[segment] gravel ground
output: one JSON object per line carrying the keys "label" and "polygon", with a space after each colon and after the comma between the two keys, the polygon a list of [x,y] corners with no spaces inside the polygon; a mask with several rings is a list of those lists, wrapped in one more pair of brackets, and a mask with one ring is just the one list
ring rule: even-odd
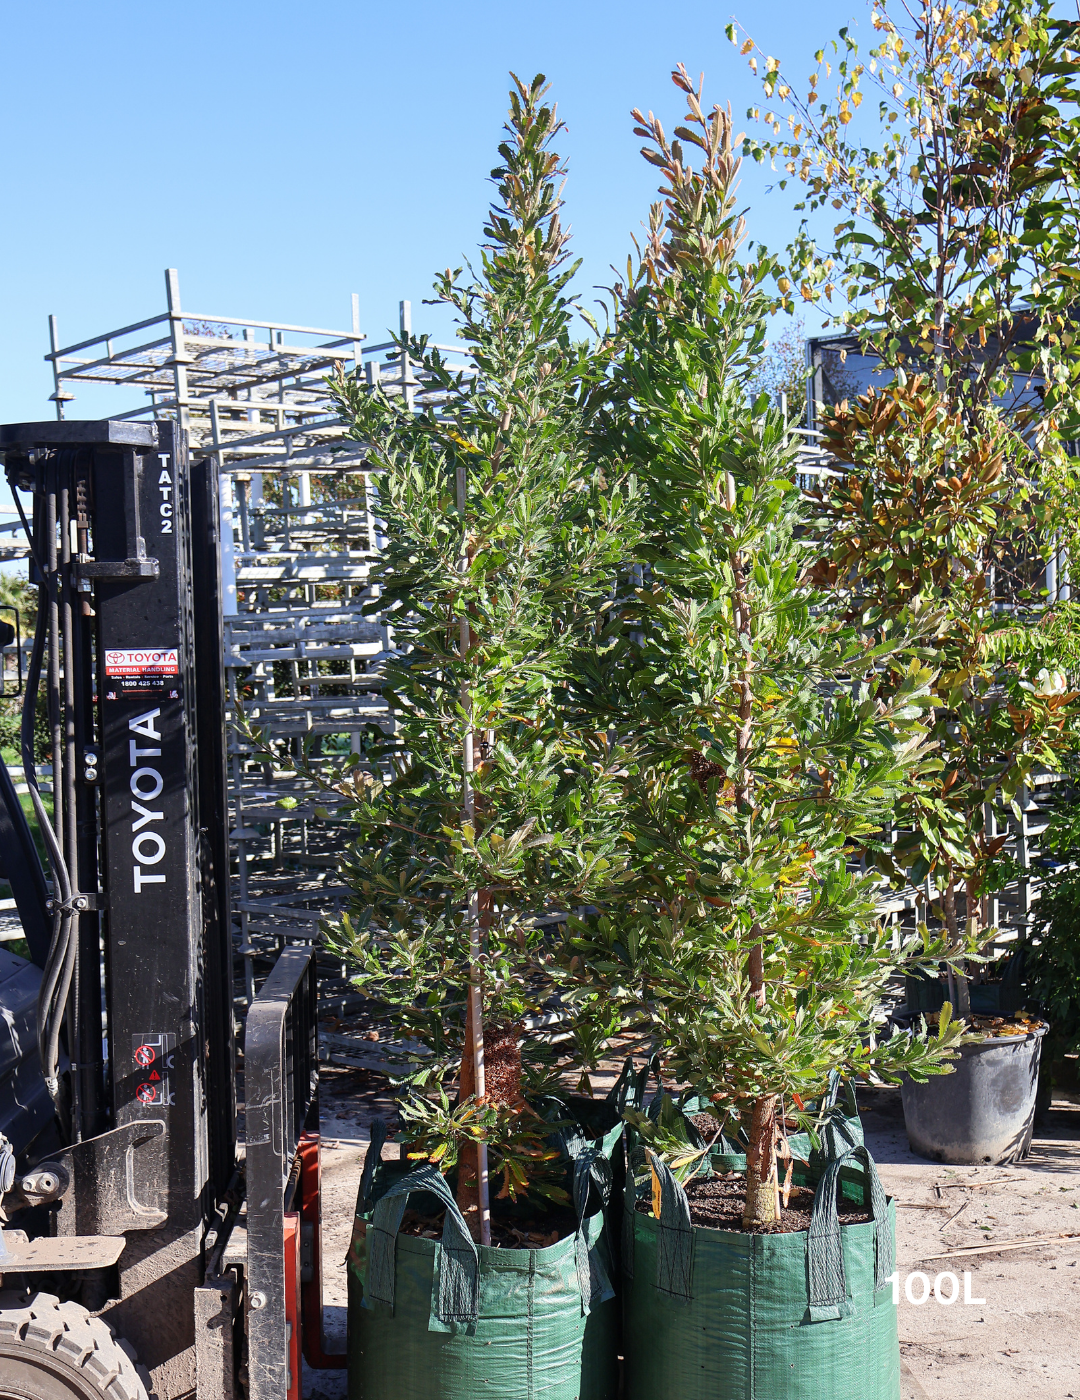
{"label": "gravel ground", "polygon": [[[1028,1159],[1014,1167],[945,1167],[912,1154],[904,1132],[899,1090],[872,1090],[860,1096],[867,1141],[888,1192],[898,1201],[899,1327],[901,1343],[903,1400],[951,1400],[960,1393],[980,1400],[1080,1400],[1080,1105],[1059,1100],[1040,1126]],[[344,1261],[350,1238],[352,1214],[372,1117],[380,1115],[392,1121],[394,1103],[384,1080],[374,1073],[324,1066],[322,1083],[324,1299],[327,1345],[344,1350],[347,1294]],[[954,1304],[912,1304],[904,1293],[910,1275],[922,1272],[931,1284],[943,1272],[957,1275],[960,1295]],[[305,1367],[304,1394],[307,1400],[346,1400],[345,1371],[312,1372]],[[1052,1241],[996,1251],[991,1247],[1034,1238]],[[984,1251],[952,1258],[931,1258],[961,1249]],[[949,1279],[940,1279],[939,1290],[946,1298],[953,1288]],[[964,1274],[970,1274],[968,1297],[981,1302],[964,1303]],[[594,1091],[604,1093],[608,1077],[596,1076]],[[914,1277],[910,1291],[918,1298],[924,1285]]]}

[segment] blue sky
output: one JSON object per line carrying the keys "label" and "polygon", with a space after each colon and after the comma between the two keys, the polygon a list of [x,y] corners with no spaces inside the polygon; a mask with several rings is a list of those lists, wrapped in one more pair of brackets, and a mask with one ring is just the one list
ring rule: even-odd
{"label": "blue sky", "polygon": [[[569,129],[562,143],[571,165],[566,199],[585,290],[608,280],[609,263],[625,261],[631,231],[640,227],[655,183],[630,131],[630,107],[655,108],[670,128],[683,114],[667,75],[677,60],[707,75],[707,98],[732,102],[738,120],[756,94],[754,81],[724,35],[727,8],[584,0],[513,5],[474,0],[371,5],[345,0],[299,5],[270,0],[190,0],[180,5],[64,1],[6,7],[2,134],[3,216],[0,222],[0,422],[50,417],[46,315],[57,313],[63,345],[164,309],[163,268],[179,268],[185,310],[347,327],[351,292],[360,293],[363,328],[377,338],[396,321],[398,300],[413,300],[415,328],[447,333],[447,321],[420,306],[436,269],[455,264],[477,243],[506,104],[507,70],[547,73]],[[784,0],[757,0],[737,13],[765,49],[809,73],[812,52],[853,16],[868,33],[866,0],[825,0],[813,7]],[[795,229],[790,193],[765,194],[769,178],[754,168],[743,179],[752,235],[777,246]],[[83,394],[68,410],[70,417],[100,417],[133,405],[113,391]]]}

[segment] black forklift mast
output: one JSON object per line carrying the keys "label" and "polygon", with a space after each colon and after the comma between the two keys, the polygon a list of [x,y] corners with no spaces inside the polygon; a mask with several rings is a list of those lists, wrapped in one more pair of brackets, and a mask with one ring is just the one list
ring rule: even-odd
{"label": "black forklift mast", "polygon": [[[149,1393],[108,1331],[99,1332],[135,1400],[300,1400],[301,1354],[315,1368],[341,1368],[345,1356],[324,1350],[321,1294],[316,973],[313,948],[286,948],[247,1013],[245,1041],[246,1157],[237,1145],[223,657],[216,473],[208,460],[189,463],[185,434],[171,422],[60,422],[0,426],[0,453],[18,505],[29,492],[30,575],[41,599],[24,696],[22,752],[29,793],[48,858],[45,871],[9,775],[0,763],[0,872],[11,884],[33,959],[40,971],[35,1046],[23,1032],[18,1071],[36,1092],[0,1092],[1,1119],[20,1163],[13,1184],[12,1150],[0,1135],[0,1215],[24,1209],[34,1231],[0,1230],[0,1278],[6,1291],[17,1280],[25,1292],[0,1292],[0,1362],[52,1376],[40,1396],[85,1396],[86,1373],[57,1389],[51,1350],[37,1371],[33,1348],[79,1304],[88,1327],[112,1326],[151,1374]],[[40,691],[46,696],[55,811],[47,812],[36,775],[35,706]],[[28,1021],[26,978],[39,975],[24,963],[17,978],[24,1026]],[[48,1324],[31,1325],[35,1297]]]}
{"label": "black forklift mast", "polygon": [[[0,450],[14,491],[32,491],[31,576],[40,594],[39,622],[28,674],[23,762],[49,855],[50,898],[10,777],[0,776],[0,849],[33,955],[43,970],[38,1029],[43,1074],[56,1102],[61,1144],[50,1152],[69,1180],[50,1221],[57,1242],[125,1236],[114,1283],[100,1269],[88,1271],[82,1302],[98,1310],[133,1344],[164,1397],[195,1393],[194,1291],[203,1284],[203,1240],[217,1218],[237,1164],[220,606],[214,476],[207,462],[190,471],[184,434],[173,424],[120,422],[15,424],[0,429]],[[33,745],[34,695],[41,685],[47,695],[55,807],[51,822],[36,791]]]}

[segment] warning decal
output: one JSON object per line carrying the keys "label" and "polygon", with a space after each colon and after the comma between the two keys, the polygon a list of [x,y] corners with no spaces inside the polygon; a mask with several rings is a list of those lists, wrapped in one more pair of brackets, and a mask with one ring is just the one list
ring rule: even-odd
{"label": "warning decal", "polygon": [[177,648],[141,648],[137,649],[107,649],[105,653],[105,668],[107,676],[162,676],[179,674],[178,653]]}
{"label": "warning decal", "polygon": [[154,1033],[132,1036],[132,1057],[137,1068],[134,1074],[134,1088],[136,1100],[144,1106],[172,1106],[174,1102],[171,1090],[170,1079],[177,1037],[170,1033]]}

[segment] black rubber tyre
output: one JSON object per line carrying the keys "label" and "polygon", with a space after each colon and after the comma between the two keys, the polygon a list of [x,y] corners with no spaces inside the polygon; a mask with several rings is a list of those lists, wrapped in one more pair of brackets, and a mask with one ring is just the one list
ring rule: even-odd
{"label": "black rubber tyre", "polygon": [[148,1400],[148,1390],[129,1344],[116,1338],[108,1324],[74,1303],[62,1303],[51,1294],[19,1292],[11,1289],[0,1291],[0,1400]]}

